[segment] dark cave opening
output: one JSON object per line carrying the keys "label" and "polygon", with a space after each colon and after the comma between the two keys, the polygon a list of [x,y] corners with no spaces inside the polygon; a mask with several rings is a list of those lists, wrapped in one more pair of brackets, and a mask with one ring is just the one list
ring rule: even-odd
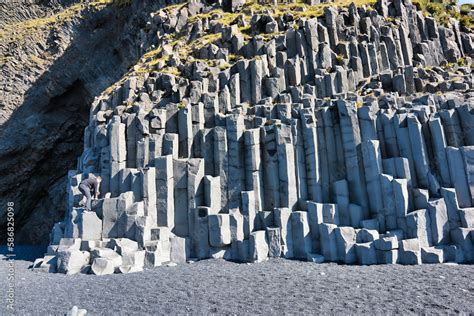
{"label": "dark cave opening", "polygon": [[66,90],[65,92],[61,94],[50,99],[49,104],[45,108],[44,114],[53,114],[56,112],[61,112],[63,111],[75,113],[78,115],[78,121],[82,121],[84,126],[88,124],[87,123],[89,112],[89,103],[93,100],[83,81],[77,78]]}
{"label": "dark cave opening", "polygon": [[[78,79],[73,82],[64,92],[50,99],[49,103],[41,109],[36,109],[33,115],[38,116],[39,126],[35,127],[38,132],[30,136],[28,152],[19,153],[19,159],[32,166],[33,170],[27,179],[19,179],[16,196],[27,197],[16,201],[17,208],[22,210],[15,219],[16,234],[15,241],[20,244],[48,244],[50,230],[54,223],[63,219],[65,213],[66,199],[66,177],[69,170],[76,168],[77,157],[81,155],[83,148],[83,142],[84,128],[88,125],[89,111],[89,105],[92,101],[92,96],[85,86],[83,81]],[[6,237],[2,235],[1,243],[6,243]],[[58,205],[64,206],[60,210],[56,209]],[[24,164],[19,164],[19,169]],[[42,146],[37,146],[38,142]]]}

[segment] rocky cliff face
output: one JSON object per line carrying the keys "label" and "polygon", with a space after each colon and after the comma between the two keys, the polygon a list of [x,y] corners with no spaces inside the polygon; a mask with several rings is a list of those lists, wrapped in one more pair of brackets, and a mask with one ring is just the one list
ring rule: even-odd
{"label": "rocky cliff face", "polygon": [[[16,203],[17,243],[41,243],[47,239],[47,227],[63,217],[66,197],[63,185],[66,180],[67,171],[75,166],[77,157],[83,151],[83,131],[88,122],[90,104],[95,96],[120,78],[141,56],[156,35],[144,36],[138,30],[145,28],[150,12],[164,5],[139,3],[132,6],[117,6],[114,1],[103,1],[83,3],[79,1],[43,1],[33,5],[16,5],[2,4],[2,26],[0,50],[2,58],[2,106],[0,110],[0,168],[3,176],[0,180],[0,204],[5,205],[9,200]],[[5,207],[0,211],[2,227],[5,222]]]}
{"label": "rocky cliff face", "polygon": [[[146,51],[129,72],[92,102],[84,138],[84,149],[75,170],[68,173],[66,219],[54,226],[47,258],[40,267],[72,273],[92,264],[93,273],[127,272],[168,261],[181,262],[190,258],[222,257],[243,261],[259,261],[271,256],[365,264],[382,263],[411,263],[473,260],[472,239],[473,178],[471,173],[474,138],[472,80],[473,34],[453,19],[447,27],[417,10],[409,1],[382,1],[362,6],[335,6],[340,3],[264,5],[229,1],[222,4],[193,1],[181,4],[171,4],[144,17],[145,25],[137,34]],[[97,214],[85,213],[79,206],[78,182],[89,173],[101,174],[104,180],[101,186],[102,197],[93,208]],[[83,79],[80,90],[92,91]]]}

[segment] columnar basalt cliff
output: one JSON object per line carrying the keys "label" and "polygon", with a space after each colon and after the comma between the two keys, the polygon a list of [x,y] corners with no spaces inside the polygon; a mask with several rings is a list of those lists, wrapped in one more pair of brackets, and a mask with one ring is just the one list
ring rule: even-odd
{"label": "columnar basalt cliff", "polygon": [[[179,263],[192,259],[221,258],[243,262],[257,262],[280,256],[318,262],[340,262],[348,264],[474,262],[473,238],[474,210],[474,112],[472,71],[473,33],[453,19],[446,27],[419,11],[407,0],[380,0],[370,6],[323,4],[267,4],[231,2],[208,4],[195,1],[167,7],[151,15],[146,29],[156,35],[156,41],[130,72],[93,101],[84,135],[84,149],[76,168],[68,174],[66,215],[64,221],[53,225],[49,250],[33,267],[50,272],[104,274],[118,272],[127,273],[170,262]],[[102,175],[101,198],[94,202],[92,214],[80,207],[79,182],[91,173]]]}

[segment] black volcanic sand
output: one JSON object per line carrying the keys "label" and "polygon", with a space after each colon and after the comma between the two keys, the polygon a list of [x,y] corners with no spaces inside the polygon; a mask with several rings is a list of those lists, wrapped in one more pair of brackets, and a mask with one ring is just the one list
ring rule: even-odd
{"label": "black volcanic sand", "polygon": [[[52,314],[63,315],[75,305],[88,311],[90,315],[145,314],[280,314],[388,314],[445,314],[449,313],[464,314],[474,314],[474,265],[455,265],[451,264],[412,266],[390,265],[368,266],[348,266],[333,264],[319,264],[281,259],[274,259],[260,264],[239,264],[218,260],[209,260],[172,267],[159,267],[142,272],[123,275],[118,274],[104,276],[51,274],[31,271],[28,267],[34,257],[39,256],[44,249],[20,248],[16,265],[16,314],[47,315]],[[5,314],[6,262],[0,254],[1,296],[0,316]]]}

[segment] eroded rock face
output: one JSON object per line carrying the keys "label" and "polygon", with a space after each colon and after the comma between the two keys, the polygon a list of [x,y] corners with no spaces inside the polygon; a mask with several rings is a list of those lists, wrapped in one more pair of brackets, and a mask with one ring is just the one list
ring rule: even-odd
{"label": "eroded rock face", "polygon": [[[80,251],[120,252],[120,243],[137,243],[132,256],[145,252],[144,259],[122,267],[114,265],[114,271],[138,271],[144,266],[156,266],[171,261],[182,262],[186,259],[222,258],[245,262],[266,260],[268,254],[317,262],[328,261],[365,264],[388,263],[418,264],[439,261],[471,262],[474,258],[471,228],[473,148],[472,40],[473,34],[454,25],[448,29],[423,16],[407,0],[390,2],[379,1],[376,10],[368,7],[328,8],[317,18],[290,12],[280,17],[272,11],[251,13],[237,4],[226,9],[251,14],[236,16],[221,12],[218,4],[209,5],[196,1],[154,12],[142,35],[143,39],[156,33],[156,47],[147,52],[130,73],[93,101],[84,135],[84,149],[75,169],[68,173],[66,214],[64,220],[54,226],[48,256],[64,241],[81,243]],[[102,222],[100,238],[91,239],[80,232],[87,218],[78,204],[81,196],[77,184],[90,173],[102,175],[101,197],[92,207]],[[112,273],[108,256],[100,254],[100,269]],[[463,57],[458,66],[450,61]]]}
{"label": "eroded rock face", "polygon": [[[45,3],[43,14],[37,12],[42,5],[32,6],[30,14],[26,14],[25,8],[21,7],[8,18],[0,49],[5,63],[2,67],[2,106],[0,110],[0,168],[2,175],[0,182],[0,205],[12,200],[15,204],[18,244],[44,243],[48,235],[44,229],[63,217],[65,202],[64,190],[57,190],[58,183],[64,183],[68,170],[74,167],[76,158],[83,152],[83,132],[88,123],[89,115],[89,106],[95,96],[121,77],[149,45],[148,39],[140,37],[138,30],[145,25],[142,18],[154,9],[152,4],[142,10],[138,7],[122,7],[110,6],[94,8],[72,1]],[[57,24],[45,23],[50,16],[57,17]],[[140,13],[130,15],[135,9]],[[4,218],[5,207],[0,212]],[[38,25],[28,28],[24,25]],[[0,223],[5,225],[5,218]]]}

